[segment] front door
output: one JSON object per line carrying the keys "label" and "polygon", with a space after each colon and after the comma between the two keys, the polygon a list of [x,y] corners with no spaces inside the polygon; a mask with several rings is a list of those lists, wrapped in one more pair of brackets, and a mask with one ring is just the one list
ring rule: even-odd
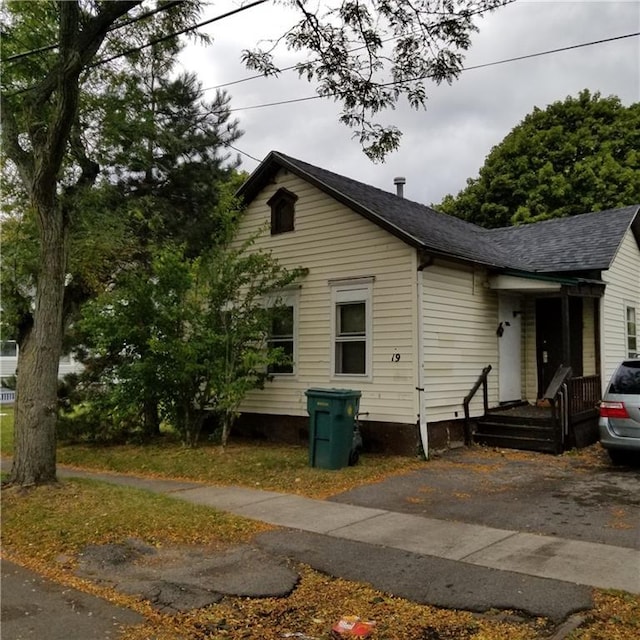
{"label": "front door", "polygon": [[582,298],[572,297],[569,300],[569,329],[570,359],[569,363],[564,363],[564,343],[562,331],[563,322],[562,315],[562,302],[560,298],[541,298],[536,301],[536,330],[538,385],[538,397],[542,398],[557,369],[561,365],[568,365],[572,367],[574,376],[582,376],[582,355],[583,323]]}
{"label": "front door", "polygon": [[521,318],[522,314],[521,299],[515,296],[499,295],[499,322],[497,331],[499,350],[499,400],[502,403],[522,400],[521,379]]}

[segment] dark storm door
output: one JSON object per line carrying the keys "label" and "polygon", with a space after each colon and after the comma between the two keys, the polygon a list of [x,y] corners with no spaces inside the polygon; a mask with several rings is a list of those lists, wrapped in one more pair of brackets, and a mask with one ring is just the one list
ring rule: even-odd
{"label": "dark storm door", "polygon": [[[542,398],[558,367],[562,364],[569,364],[572,368],[574,377],[582,375],[583,365],[583,332],[582,299],[577,297],[569,297],[567,302],[568,314],[568,324],[563,320],[563,300],[559,297],[554,298],[541,298],[536,301],[536,331],[538,386],[538,397]],[[568,341],[569,357],[567,362],[565,345]],[[566,327],[563,331],[563,323]]]}

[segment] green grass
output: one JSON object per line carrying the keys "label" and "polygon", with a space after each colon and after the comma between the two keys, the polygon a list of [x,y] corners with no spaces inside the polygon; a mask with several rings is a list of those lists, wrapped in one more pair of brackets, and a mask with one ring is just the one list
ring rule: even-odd
{"label": "green grass", "polygon": [[[300,494],[312,497],[325,497],[399,473],[418,468],[426,463],[417,458],[367,454],[362,455],[358,465],[334,471],[309,467],[307,446],[279,445],[262,442],[233,442],[224,449],[217,445],[205,443],[196,448],[186,448],[167,435],[164,440],[142,445],[115,445],[59,444],[57,452],[58,463],[87,469],[138,474],[159,477],[187,479],[222,485],[234,485]],[[13,448],[13,413],[10,409],[2,419],[1,450],[4,455],[11,455]]]}
{"label": "green grass", "polygon": [[1,405],[0,408],[0,452],[4,455],[11,455],[13,451],[14,433],[13,435],[14,413],[13,406]]}
{"label": "green grass", "polygon": [[4,552],[19,558],[36,558],[48,563],[60,554],[74,554],[85,545],[118,542],[130,537],[140,538],[151,544],[208,544],[247,541],[258,531],[266,529],[265,525],[199,505],[195,505],[145,491],[86,480],[73,479],[57,484],[26,491],[16,488],[4,489],[2,493],[2,542]]}

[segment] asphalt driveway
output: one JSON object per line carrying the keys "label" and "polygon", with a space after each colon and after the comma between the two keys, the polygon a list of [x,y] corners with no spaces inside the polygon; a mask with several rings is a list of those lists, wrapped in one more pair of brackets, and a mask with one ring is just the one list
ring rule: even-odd
{"label": "asphalt driveway", "polygon": [[478,524],[492,527],[640,549],[640,465],[615,467],[610,463],[605,452],[597,445],[584,452],[559,456],[476,447],[451,450],[429,462],[423,469],[334,496],[333,501],[447,520]]}

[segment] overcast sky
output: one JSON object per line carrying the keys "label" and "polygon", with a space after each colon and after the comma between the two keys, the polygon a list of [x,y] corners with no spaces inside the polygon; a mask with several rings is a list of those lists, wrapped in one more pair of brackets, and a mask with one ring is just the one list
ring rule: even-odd
{"label": "overcast sky", "polygon": [[[244,152],[241,168],[252,172],[258,164],[252,157],[262,160],[272,149],[392,192],[394,176],[406,176],[405,197],[427,204],[436,204],[448,193],[457,193],[470,177],[476,177],[487,155],[535,106],[540,108],[587,88],[604,96],[617,95],[625,105],[640,101],[640,37],[635,37],[465,72],[451,85],[427,85],[428,101],[426,110],[414,111],[403,105],[382,115],[382,122],[396,124],[403,132],[400,150],[389,155],[384,163],[374,164],[365,156],[350,130],[338,122],[339,106],[331,101],[319,99],[286,105],[247,109],[254,106],[315,95],[315,87],[288,71],[277,78],[257,79],[226,86],[234,113],[245,133],[235,146]],[[520,0],[476,21],[479,29],[465,58],[465,68],[640,31],[640,1],[602,1],[580,0],[572,2]],[[207,32],[215,39],[209,47],[190,46],[181,59],[184,69],[198,72],[205,88],[226,84],[254,75],[240,64],[241,50],[254,47],[260,40],[276,37],[296,18],[295,14],[281,14],[270,2],[209,25]],[[219,14],[240,5],[228,0],[216,3],[207,17]],[[296,60],[282,55],[276,61],[284,67]]]}

